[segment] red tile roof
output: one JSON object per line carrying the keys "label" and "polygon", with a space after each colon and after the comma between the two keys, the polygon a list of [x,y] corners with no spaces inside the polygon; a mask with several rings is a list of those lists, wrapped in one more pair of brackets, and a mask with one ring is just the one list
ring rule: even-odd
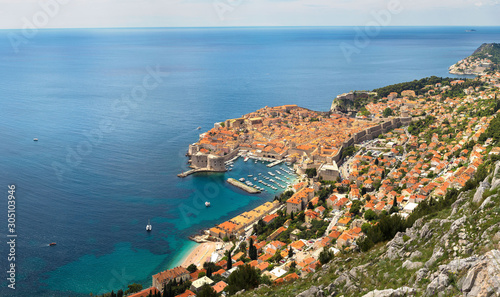
{"label": "red tile roof", "polygon": [[153,278],[157,279],[159,283],[163,283],[165,279],[166,280],[171,280],[175,278],[179,277],[185,274],[189,274],[189,272],[183,267],[179,266],[172,269],[161,272],[157,274],[153,275]]}
{"label": "red tile roof", "polygon": [[223,291],[226,286],[227,288],[228,284],[223,281],[219,281],[219,282],[212,286],[217,293],[219,293]]}
{"label": "red tile roof", "polygon": [[188,289],[188,291],[187,289],[184,293],[174,296],[177,297],[183,297],[196,296],[196,294]]}
{"label": "red tile roof", "polygon": [[128,297],[147,297],[151,291],[154,294],[158,292],[158,291],[155,287],[151,287],[146,289],[145,289],[139,292],[135,293],[131,295],[128,295]]}

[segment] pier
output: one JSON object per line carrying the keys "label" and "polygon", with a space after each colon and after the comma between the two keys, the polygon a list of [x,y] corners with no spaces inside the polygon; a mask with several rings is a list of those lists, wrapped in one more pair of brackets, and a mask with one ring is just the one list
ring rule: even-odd
{"label": "pier", "polygon": [[226,164],[231,163],[235,161],[239,158],[239,155],[236,155],[236,156],[229,160],[224,163]]}
{"label": "pier", "polygon": [[188,176],[196,172],[196,169],[193,169],[186,171],[179,174],[176,176],[183,178]]}
{"label": "pier", "polygon": [[278,160],[272,163],[267,165],[267,167],[268,167],[270,168],[282,163],[283,162],[285,161],[283,160]]}
{"label": "pier", "polygon": [[232,178],[229,178],[227,181],[228,183],[245,191],[251,194],[256,194],[261,192],[261,191],[252,187],[248,186],[247,185]]}
{"label": "pier", "polygon": [[204,168],[200,168],[202,169],[192,169],[181,173],[177,175],[178,177],[183,178],[195,173],[204,172],[225,172],[223,171],[217,171]]}

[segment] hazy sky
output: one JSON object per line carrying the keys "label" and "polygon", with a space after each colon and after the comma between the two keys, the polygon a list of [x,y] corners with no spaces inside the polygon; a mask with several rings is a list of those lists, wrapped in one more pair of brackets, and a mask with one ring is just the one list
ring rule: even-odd
{"label": "hazy sky", "polygon": [[20,28],[32,26],[41,28],[96,27],[150,27],[221,26],[334,26],[353,25],[360,26],[380,24],[393,26],[410,25],[429,25],[500,26],[500,0],[319,0],[39,0],[0,0],[0,28]]}

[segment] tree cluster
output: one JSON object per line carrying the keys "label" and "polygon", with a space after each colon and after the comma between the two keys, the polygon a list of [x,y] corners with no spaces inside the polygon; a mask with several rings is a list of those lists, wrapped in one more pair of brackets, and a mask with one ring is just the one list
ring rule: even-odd
{"label": "tree cluster", "polygon": [[388,117],[394,115],[394,113],[392,109],[388,107],[385,110],[384,108],[383,115],[384,117]]}
{"label": "tree cluster", "polygon": [[352,156],[356,151],[355,147],[354,146],[351,146],[347,147],[347,148],[343,150],[342,154],[342,158],[349,157],[347,156]]}
{"label": "tree cluster", "polygon": [[227,289],[229,294],[232,295],[239,291],[244,290],[249,290],[255,288],[260,284],[260,280],[259,271],[255,268],[254,268],[247,264],[241,265],[229,276],[228,281],[228,285]]}
{"label": "tree cluster", "polygon": [[491,68],[492,71],[499,71],[500,69],[500,43],[485,43],[480,46],[473,54],[473,56],[480,58],[486,58],[491,60],[494,65]]}
{"label": "tree cluster", "polygon": [[444,78],[433,76],[425,78],[419,80],[415,80],[410,82],[405,82],[387,86],[373,90],[378,93],[378,98],[386,97],[392,92],[396,92],[400,95],[402,91],[409,90],[414,90],[417,96],[423,94],[427,91],[425,88],[428,85],[435,85],[440,82],[443,85],[450,85],[450,81],[456,80],[456,78]]}
{"label": "tree cluster", "polygon": [[278,197],[276,195],[275,199],[281,203],[283,203],[287,201],[292,195],[293,197],[294,192],[290,190],[288,190],[284,192]]}
{"label": "tree cluster", "polygon": [[315,177],[317,174],[317,169],[315,168],[309,168],[308,170],[307,168],[305,172],[308,177],[311,178]]}
{"label": "tree cluster", "polygon": [[446,90],[442,95],[443,98],[451,97],[449,98],[458,97],[463,97],[465,96],[464,89],[471,87],[475,88],[476,87],[481,86],[484,84],[482,82],[473,80],[466,80],[465,82],[461,84],[457,84],[453,86],[451,86],[451,89]]}
{"label": "tree cluster", "polygon": [[435,117],[429,115],[422,119],[412,122],[411,123],[408,128],[408,132],[413,135],[416,136],[428,128],[431,124],[435,123]]}
{"label": "tree cluster", "polygon": [[488,127],[485,132],[480,135],[479,141],[483,142],[487,139],[489,138],[493,138],[494,142],[493,144],[496,145],[500,140],[500,115],[496,115],[491,121]]}
{"label": "tree cluster", "polygon": [[333,252],[325,248],[320,254],[319,256],[319,260],[322,265],[326,264],[327,263],[334,258],[334,256]]}
{"label": "tree cluster", "polygon": [[[390,240],[399,232],[403,232],[408,228],[412,226],[416,220],[424,216],[434,213],[451,206],[452,203],[455,202],[460,192],[467,189],[465,188],[459,191],[455,189],[448,189],[446,196],[438,200],[430,198],[430,199],[422,201],[418,206],[406,220],[402,219],[399,215],[388,215],[383,212],[377,225],[363,225],[362,229],[366,236],[356,241],[361,251],[367,251],[377,243]],[[477,180],[482,180],[487,176],[487,171],[486,174],[480,174],[477,176]],[[481,175],[483,178],[479,179]]]}
{"label": "tree cluster", "polygon": [[182,279],[178,282],[174,279],[164,286],[163,290],[163,294],[159,293],[155,294],[157,295],[149,294],[155,297],[173,297],[179,295],[183,293],[188,289],[189,289],[191,285],[191,281],[183,281]]}

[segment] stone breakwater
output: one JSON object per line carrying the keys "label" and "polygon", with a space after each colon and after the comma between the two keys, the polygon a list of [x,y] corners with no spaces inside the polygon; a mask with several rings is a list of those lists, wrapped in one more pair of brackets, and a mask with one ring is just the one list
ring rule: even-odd
{"label": "stone breakwater", "polygon": [[206,172],[225,172],[223,171],[212,170],[206,169],[192,169],[187,171],[186,171],[179,174],[176,176],[183,178],[195,173]]}
{"label": "stone breakwater", "polygon": [[373,126],[365,129],[355,134],[343,142],[336,155],[331,159],[341,166],[343,160],[341,158],[343,150],[355,144],[361,143],[361,142],[374,139],[380,135],[385,133],[389,131],[411,123],[413,119],[410,117],[400,117],[385,121]]}
{"label": "stone breakwater", "polygon": [[261,192],[261,191],[252,187],[246,185],[232,178],[229,178],[227,181],[228,183],[245,191],[251,194],[256,194]]}

